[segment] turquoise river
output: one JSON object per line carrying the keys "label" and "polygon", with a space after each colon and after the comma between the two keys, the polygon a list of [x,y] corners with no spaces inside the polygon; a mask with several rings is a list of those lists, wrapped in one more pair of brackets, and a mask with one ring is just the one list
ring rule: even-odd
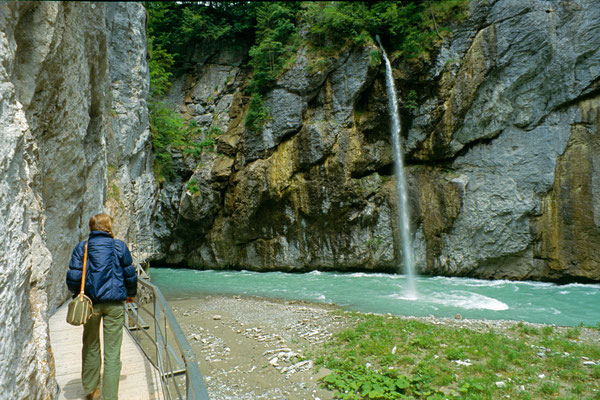
{"label": "turquoise river", "polygon": [[302,300],[339,305],[349,310],[410,316],[454,317],[457,313],[468,319],[515,320],[539,323],[572,326],[582,324],[588,326],[600,326],[600,284],[576,284],[560,285],[538,282],[516,282],[501,280],[492,281],[461,278],[433,277],[416,277],[417,300],[406,292],[406,279],[404,275],[387,274],[318,272],[298,274],[277,272],[261,273],[245,271],[224,271],[159,268],[151,268],[152,282],[158,286],[168,300],[198,298],[208,295],[230,295],[253,296],[275,299]]}

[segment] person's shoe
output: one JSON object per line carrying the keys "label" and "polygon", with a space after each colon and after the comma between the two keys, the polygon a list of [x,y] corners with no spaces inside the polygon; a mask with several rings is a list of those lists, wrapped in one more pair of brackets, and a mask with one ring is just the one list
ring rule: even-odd
{"label": "person's shoe", "polygon": [[86,400],[96,400],[100,399],[100,391],[99,389],[95,389],[93,392],[86,395]]}

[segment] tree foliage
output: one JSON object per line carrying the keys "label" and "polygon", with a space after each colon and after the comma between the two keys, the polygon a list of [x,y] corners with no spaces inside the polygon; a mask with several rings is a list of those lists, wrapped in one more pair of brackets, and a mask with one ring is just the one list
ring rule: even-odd
{"label": "tree foliage", "polygon": [[155,99],[161,97],[167,92],[171,85],[170,79],[172,75],[171,68],[174,62],[173,56],[164,49],[157,45],[154,45],[154,38],[150,37],[148,41],[148,46],[151,57],[149,61],[150,85],[150,98]]}
{"label": "tree foliage", "polygon": [[184,70],[191,67],[190,60],[196,46],[201,44],[206,40],[222,40],[253,41],[254,33],[255,9],[261,2],[225,1],[221,2],[217,1],[199,2],[184,1],[182,2],[146,2],[145,5],[148,12],[148,36],[153,38],[154,44],[165,50],[174,57],[174,70]]}
{"label": "tree foliage", "polygon": [[264,2],[256,7],[255,12],[256,23],[255,44],[249,51],[250,59],[250,65],[253,70],[253,76],[247,88],[251,96],[250,106],[246,118],[246,124],[250,129],[258,130],[269,117],[269,111],[264,104],[263,96],[275,82],[277,77],[290,57],[295,53],[299,38],[297,33],[296,16],[300,8],[298,2]]}
{"label": "tree foliage", "polygon": [[[352,45],[363,46],[378,34],[393,51],[399,51],[404,59],[422,56],[434,49],[435,41],[439,38],[437,25],[459,20],[465,17],[467,1],[459,0],[440,0],[436,1],[410,1],[362,2],[310,2],[302,19],[309,28],[308,42],[319,50],[336,51],[341,47]],[[442,33],[447,34],[449,30],[442,28]]]}

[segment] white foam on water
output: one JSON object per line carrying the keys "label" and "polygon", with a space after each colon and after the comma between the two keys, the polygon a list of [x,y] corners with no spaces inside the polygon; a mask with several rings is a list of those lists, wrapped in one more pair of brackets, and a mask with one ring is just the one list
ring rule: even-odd
{"label": "white foam on water", "polygon": [[407,292],[392,294],[384,297],[391,299],[409,301],[418,301],[421,303],[430,305],[433,304],[444,306],[455,307],[466,309],[479,309],[497,311],[502,311],[510,309],[508,305],[496,299],[483,295],[466,291],[455,290],[447,293],[432,293],[419,296],[414,296]]}
{"label": "white foam on water", "polygon": [[408,293],[404,293],[406,294],[393,294],[385,297],[398,300],[415,301],[419,300],[418,296]]}
{"label": "white foam on water", "polygon": [[513,284],[513,282],[506,280],[486,280],[469,278],[453,277],[446,277],[436,276],[428,279],[439,281],[443,281],[447,284],[451,284],[457,286],[480,287],[492,287],[503,286],[509,284]]}
{"label": "white foam on water", "polygon": [[530,286],[536,288],[542,288],[544,289],[549,287],[553,287],[558,286],[554,283],[548,282],[541,282],[525,281],[521,281],[519,282],[512,282],[512,284],[526,286]]}
{"label": "white foam on water", "polygon": [[397,300],[414,301],[420,301],[427,304],[427,300],[422,298],[422,297],[415,293],[410,291],[401,284],[394,284],[394,287],[398,288],[396,293],[395,293],[383,297]]}
{"label": "white foam on water", "polygon": [[501,311],[510,309],[508,305],[496,299],[479,294],[467,292],[455,292],[447,296],[441,297],[434,296],[430,299],[433,303],[458,307],[466,309],[481,309],[497,311]]}
{"label": "white foam on water", "polygon": [[395,274],[377,273],[373,273],[355,272],[357,273],[343,274],[337,274],[337,276],[348,276],[354,278],[366,278],[364,277],[373,278],[397,279],[405,279],[406,277],[405,275],[401,274]]}
{"label": "white foam on water", "polygon": [[600,289],[600,284],[591,284],[575,283],[571,283],[573,284],[568,284],[563,287],[569,288],[571,287],[580,288],[589,288]]}
{"label": "white foam on water", "polygon": [[513,283],[506,280],[495,280],[493,281],[470,281],[463,283],[458,282],[461,286],[476,287],[499,287],[509,285]]}
{"label": "white foam on water", "polygon": [[[445,294],[436,293],[428,296],[422,297],[419,300],[424,303],[430,303],[444,306],[455,307],[466,309],[480,309],[496,311],[502,311],[510,309],[508,305],[496,299],[486,296],[480,294],[462,291],[455,291]],[[389,297],[404,300],[418,300],[409,298],[407,296],[396,294]]]}

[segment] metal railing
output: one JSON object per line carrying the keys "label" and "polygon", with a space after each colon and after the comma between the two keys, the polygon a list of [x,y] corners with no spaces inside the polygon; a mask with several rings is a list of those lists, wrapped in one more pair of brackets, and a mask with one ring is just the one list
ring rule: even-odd
{"label": "metal railing", "polygon": [[131,303],[127,304],[125,326],[138,346],[158,372],[164,399],[169,400],[209,400],[203,377],[200,371],[196,357],[182,330],[160,290],[150,282],[143,269],[138,266],[138,282],[144,292],[148,302],[144,304]]}

